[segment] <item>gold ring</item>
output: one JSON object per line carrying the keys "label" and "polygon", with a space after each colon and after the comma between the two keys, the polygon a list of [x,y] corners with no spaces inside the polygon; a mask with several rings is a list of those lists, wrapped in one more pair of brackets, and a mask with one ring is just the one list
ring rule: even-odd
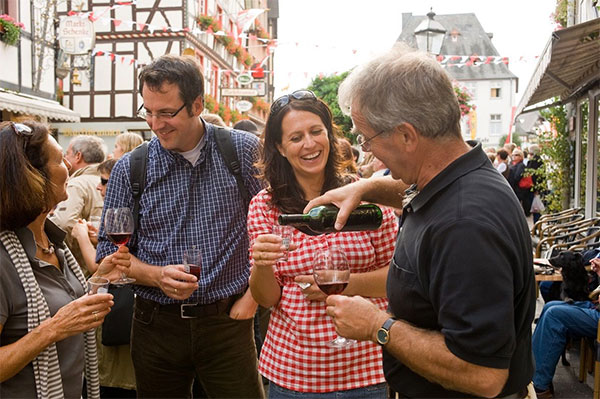
{"label": "gold ring", "polygon": [[96,322],[99,320],[98,315],[98,313],[97,312],[93,312],[92,313],[94,316],[95,323]]}
{"label": "gold ring", "polygon": [[178,291],[177,288],[174,288],[174,293],[176,293],[177,295]]}

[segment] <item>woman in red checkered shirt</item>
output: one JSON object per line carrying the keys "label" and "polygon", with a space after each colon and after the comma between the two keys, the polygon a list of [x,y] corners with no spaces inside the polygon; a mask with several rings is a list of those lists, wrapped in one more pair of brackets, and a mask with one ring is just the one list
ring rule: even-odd
{"label": "woman in red checkered shirt", "polygon": [[[281,238],[270,233],[280,213],[301,213],[308,201],[335,187],[343,185],[353,179],[343,173],[342,159],[330,109],[310,91],[302,90],[279,98],[273,103],[264,133],[264,145],[258,167],[268,186],[251,200],[248,218],[248,229],[251,242],[252,273],[250,279],[251,292],[256,301],[263,306],[272,309],[267,335],[260,354],[259,372],[270,381],[269,398],[298,398],[303,392],[306,397],[387,398],[387,391],[381,361],[381,349],[373,342],[359,342],[353,346],[341,349],[333,348],[327,345],[336,335],[334,324],[326,313],[325,296],[314,283],[312,275],[312,262],[317,249],[324,245],[341,247],[347,256],[352,274],[344,294],[368,297],[382,309],[386,309],[385,282],[397,231],[397,220],[391,209],[384,209],[384,221],[377,231],[342,232],[318,236],[307,235],[297,229],[293,231],[291,250],[287,261],[278,260],[282,254]],[[303,290],[298,283],[312,283]]]}

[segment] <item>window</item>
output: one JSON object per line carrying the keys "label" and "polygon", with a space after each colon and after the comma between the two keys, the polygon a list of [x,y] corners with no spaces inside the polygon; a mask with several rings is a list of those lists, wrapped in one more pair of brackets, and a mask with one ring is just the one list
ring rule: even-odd
{"label": "window", "polygon": [[500,98],[501,96],[501,89],[499,88],[491,88],[491,92],[490,96],[493,98]]}
{"label": "window", "polygon": [[207,5],[208,0],[198,0],[199,9],[200,15],[207,15],[208,11],[208,3]]}
{"label": "window", "polygon": [[494,135],[497,136],[501,135],[502,131],[502,121],[501,114],[491,114],[490,117],[490,135]]}

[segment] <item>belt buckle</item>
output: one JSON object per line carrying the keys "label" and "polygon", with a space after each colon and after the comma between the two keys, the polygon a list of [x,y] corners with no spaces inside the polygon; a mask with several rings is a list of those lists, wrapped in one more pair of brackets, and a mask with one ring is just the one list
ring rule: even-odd
{"label": "belt buckle", "polygon": [[183,319],[188,319],[197,318],[197,316],[189,316],[185,314],[186,312],[184,311],[188,308],[196,307],[198,305],[196,304],[181,304],[180,307],[180,317]]}

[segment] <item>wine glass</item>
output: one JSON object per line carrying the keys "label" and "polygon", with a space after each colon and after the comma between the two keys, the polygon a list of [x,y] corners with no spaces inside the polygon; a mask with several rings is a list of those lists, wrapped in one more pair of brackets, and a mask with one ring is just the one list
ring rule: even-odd
{"label": "wine glass", "polygon": [[[313,274],[315,282],[321,291],[328,295],[341,294],[348,284],[350,277],[350,273],[348,261],[342,249],[338,247],[328,247],[330,248],[319,249],[317,252],[313,262]],[[337,348],[344,348],[356,344],[356,340],[348,339],[343,337],[337,336],[334,340],[330,341],[328,345]]]}
{"label": "wine glass", "polygon": [[[104,224],[105,232],[109,240],[120,247],[127,244],[133,232],[134,228],[133,216],[131,210],[128,208],[111,208],[106,210],[104,218]],[[112,282],[114,285],[122,285],[132,283],[136,281],[134,278],[128,277],[123,271],[121,274],[121,278]]]}
{"label": "wine glass", "polygon": [[196,246],[192,246],[192,247],[185,250],[184,251],[183,259],[186,273],[192,274],[198,279],[198,283],[200,282],[201,266],[201,261],[202,257],[200,248]]}
{"label": "wine glass", "polygon": [[278,260],[284,261],[288,261],[289,247],[292,240],[292,236],[293,228],[290,226],[284,225],[274,224],[272,229],[272,233],[282,238],[282,244],[285,248],[284,255]]}

